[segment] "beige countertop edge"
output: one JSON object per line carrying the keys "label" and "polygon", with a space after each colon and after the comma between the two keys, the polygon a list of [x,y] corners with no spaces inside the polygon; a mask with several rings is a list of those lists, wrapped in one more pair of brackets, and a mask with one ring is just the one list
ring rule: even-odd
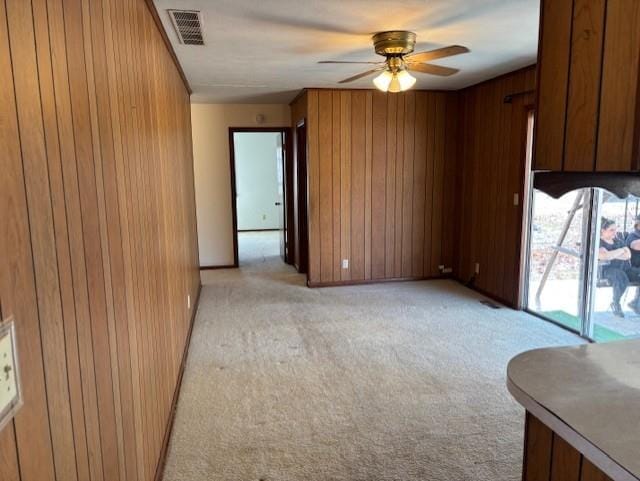
{"label": "beige countertop edge", "polygon": [[615,481],[639,481],[636,477],[599,448],[566,423],[560,418],[550,411],[520,388],[507,376],[507,387],[512,396],[529,412],[566,441],[602,471]]}

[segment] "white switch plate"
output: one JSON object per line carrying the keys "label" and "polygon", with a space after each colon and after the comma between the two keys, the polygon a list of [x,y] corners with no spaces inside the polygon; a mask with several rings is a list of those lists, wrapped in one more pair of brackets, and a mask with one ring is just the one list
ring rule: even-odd
{"label": "white switch plate", "polygon": [[13,318],[10,318],[0,324],[0,430],[11,420],[22,404],[19,377],[19,372],[17,358],[15,332],[15,324]]}
{"label": "white switch plate", "polygon": [[348,269],[349,267],[349,260],[347,259],[343,259],[342,262],[342,268],[344,269]]}

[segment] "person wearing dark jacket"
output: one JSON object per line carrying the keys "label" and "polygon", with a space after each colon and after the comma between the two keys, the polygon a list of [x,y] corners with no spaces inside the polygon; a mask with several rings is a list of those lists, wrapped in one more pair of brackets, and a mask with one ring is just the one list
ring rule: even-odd
{"label": "person wearing dark jacket", "polygon": [[[602,276],[608,280],[613,288],[613,299],[611,304],[611,308],[614,314],[619,317],[625,317],[620,304],[620,300],[627,289],[630,282],[640,282],[640,268],[633,267],[630,261],[632,253],[622,236],[618,235],[617,227],[614,221],[610,219],[603,218],[601,221],[600,236],[600,243],[598,255],[598,259],[603,265],[602,272]],[[637,288],[635,298],[629,303],[629,307],[638,314],[640,314],[640,292]]]}
{"label": "person wearing dark jacket", "polygon": [[640,214],[634,218],[634,230],[628,234],[625,240],[627,246],[631,252],[631,259],[630,259],[632,267],[640,268]]}

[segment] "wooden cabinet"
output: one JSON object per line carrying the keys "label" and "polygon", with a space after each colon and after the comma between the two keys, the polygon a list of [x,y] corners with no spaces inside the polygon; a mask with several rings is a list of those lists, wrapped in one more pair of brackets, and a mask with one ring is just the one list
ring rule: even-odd
{"label": "wooden cabinet", "polygon": [[613,481],[609,477],[569,444],[534,416],[527,411],[526,417],[523,473],[522,477],[523,481]]}
{"label": "wooden cabinet", "polygon": [[541,0],[541,23],[538,65],[538,93],[535,140],[534,170],[584,172],[620,172],[640,170],[640,2],[636,0]]}

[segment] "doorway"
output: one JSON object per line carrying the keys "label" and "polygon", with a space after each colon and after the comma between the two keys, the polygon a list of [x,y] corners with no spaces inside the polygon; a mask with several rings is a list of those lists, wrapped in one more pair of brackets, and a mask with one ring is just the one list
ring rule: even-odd
{"label": "doorway", "polygon": [[290,140],[290,128],[229,128],[232,205],[234,233],[234,261],[236,266],[245,266],[266,263],[281,262],[290,263],[290,252],[293,246],[288,234],[288,227],[292,224],[287,219],[287,213],[293,210],[287,208],[293,186],[291,170],[292,164],[287,145]]}
{"label": "doorway", "polygon": [[307,173],[307,141],[306,124],[303,119],[296,126],[295,138],[294,183],[294,211],[296,246],[297,246],[294,258],[294,264],[299,273],[308,273],[308,215],[307,208],[308,204]]}

